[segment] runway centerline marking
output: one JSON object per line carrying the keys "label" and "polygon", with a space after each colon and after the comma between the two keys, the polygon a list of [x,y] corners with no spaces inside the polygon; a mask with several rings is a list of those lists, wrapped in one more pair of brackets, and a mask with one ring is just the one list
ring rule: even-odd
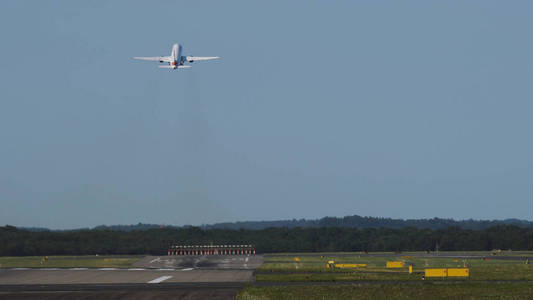
{"label": "runway centerline marking", "polygon": [[181,269],[181,271],[190,271],[194,269],[192,268],[184,268],[186,269]]}
{"label": "runway centerline marking", "polygon": [[174,276],[163,276],[159,277],[148,282],[149,283],[151,284],[160,283],[173,277]]}

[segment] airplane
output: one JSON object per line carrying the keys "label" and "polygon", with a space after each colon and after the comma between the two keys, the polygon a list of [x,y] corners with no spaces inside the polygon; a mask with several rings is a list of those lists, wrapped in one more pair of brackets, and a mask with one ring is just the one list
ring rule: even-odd
{"label": "airplane", "polygon": [[177,43],[173,45],[171,55],[169,56],[147,57],[133,57],[134,59],[152,61],[158,61],[161,63],[168,63],[168,66],[158,66],[159,68],[176,69],[185,69],[192,67],[189,65],[185,65],[185,62],[191,63],[195,61],[205,61],[218,59],[221,58],[217,56],[211,57],[206,57],[186,56],[182,56],[182,46]]}

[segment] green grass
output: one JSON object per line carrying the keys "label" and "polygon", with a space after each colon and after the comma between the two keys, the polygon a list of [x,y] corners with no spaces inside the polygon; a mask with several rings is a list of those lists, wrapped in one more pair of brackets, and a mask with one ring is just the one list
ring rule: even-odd
{"label": "green grass", "polygon": [[[298,254],[278,256],[274,255],[266,255],[264,264],[257,270],[256,281],[273,281],[277,282],[288,281],[324,281],[385,280],[421,280],[425,268],[462,268],[465,264],[470,270],[470,280],[533,280],[533,261],[527,266],[523,260],[498,260],[493,258],[486,260],[479,258],[462,259],[433,257],[427,258],[410,256],[414,253],[403,253],[399,258],[392,255],[388,257],[378,257],[364,256],[360,253],[351,253],[340,256],[336,253],[324,253],[314,256],[307,256]],[[325,266],[329,260],[333,260],[337,263],[352,263],[367,264],[367,268],[351,269],[329,269]],[[403,260],[406,268],[396,269],[385,269],[386,261]],[[407,267],[411,263],[413,267],[414,274],[408,274]],[[490,257],[490,252],[476,252],[476,254],[485,254]]]}
{"label": "green grass", "polygon": [[467,283],[451,284],[447,283],[435,284],[422,283],[420,284],[354,285],[336,286],[276,286],[266,287],[248,286],[236,296],[240,300],[285,299],[531,299],[533,296],[533,284],[525,283]]}
{"label": "green grass", "polygon": [[0,257],[0,268],[72,268],[76,267],[95,268],[102,268],[106,267],[111,268],[126,268],[131,267],[133,263],[137,262],[142,256],[65,256],[49,256],[47,260],[43,261],[44,256],[31,256],[29,257]]}
{"label": "green grass", "polygon": [[307,281],[320,282],[358,281],[392,281],[421,280],[422,275],[410,275],[406,273],[372,273],[368,272],[346,273],[333,272],[331,273],[305,273],[283,274],[256,274],[256,281],[261,282],[261,281],[272,282],[303,282]]}

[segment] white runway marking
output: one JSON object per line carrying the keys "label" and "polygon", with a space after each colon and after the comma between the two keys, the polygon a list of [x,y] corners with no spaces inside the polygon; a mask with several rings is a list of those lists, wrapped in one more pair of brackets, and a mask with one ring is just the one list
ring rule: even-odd
{"label": "white runway marking", "polygon": [[181,269],[181,271],[190,271],[194,269],[192,268],[184,268],[186,269]]}
{"label": "white runway marking", "polygon": [[145,270],[147,269],[141,268],[131,268],[127,270],[132,271],[140,271]]}
{"label": "white runway marking", "polygon": [[173,271],[176,269],[170,268],[160,268],[155,270],[159,271]]}
{"label": "white runway marking", "polygon": [[163,276],[159,277],[148,282],[149,283],[153,284],[155,283],[159,283],[169,279],[173,277],[174,276]]}
{"label": "white runway marking", "polygon": [[159,262],[160,262],[161,258],[158,257],[158,258],[151,260],[150,263]]}
{"label": "white runway marking", "polygon": [[29,268],[14,268],[11,270],[29,270]]}
{"label": "white runway marking", "polygon": [[88,270],[88,268],[71,268],[68,270]]}
{"label": "white runway marking", "polygon": [[115,268],[101,268],[97,270],[107,271],[118,270]]}
{"label": "white runway marking", "polygon": [[44,270],[51,271],[60,270],[57,268],[43,268],[39,270]]}

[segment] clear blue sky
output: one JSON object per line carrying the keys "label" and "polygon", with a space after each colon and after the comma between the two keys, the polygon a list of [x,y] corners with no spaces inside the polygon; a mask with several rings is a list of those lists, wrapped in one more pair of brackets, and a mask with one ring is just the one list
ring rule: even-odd
{"label": "clear blue sky", "polygon": [[[0,224],[65,228],[138,222],[181,225],[243,220],[267,220],[331,216],[362,215],[401,218],[449,217],[458,219],[533,218],[533,116],[533,1],[472,1],[0,1]],[[220,61],[197,63],[189,70],[171,72],[157,68],[157,63],[134,61],[131,57],[167,55],[174,42],[182,43],[186,54],[223,57]]]}

